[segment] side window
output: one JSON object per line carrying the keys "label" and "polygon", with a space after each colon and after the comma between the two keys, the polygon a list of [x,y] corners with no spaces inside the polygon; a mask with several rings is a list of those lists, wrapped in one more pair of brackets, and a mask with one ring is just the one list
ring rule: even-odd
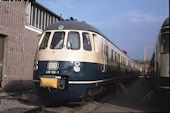
{"label": "side window", "polygon": [[124,57],[122,55],[122,64],[124,64]]}
{"label": "side window", "polygon": [[124,65],[126,65],[125,58],[123,58],[124,60]]}
{"label": "side window", "polygon": [[121,55],[119,53],[119,62],[121,65]]}
{"label": "side window", "polygon": [[65,32],[55,32],[53,36],[53,38],[51,44],[50,49],[62,49],[63,47],[64,42]]}
{"label": "side window", "polygon": [[123,56],[123,63],[125,66],[125,58]]}
{"label": "side window", "polygon": [[128,60],[126,58],[126,67],[128,64]]}
{"label": "side window", "polygon": [[69,49],[77,50],[80,49],[80,37],[78,32],[69,32],[68,36],[67,47]]}
{"label": "side window", "polygon": [[91,51],[92,49],[90,39],[90,35],[87,33],[82,33],[83,37],[83,48],[86,50]]}
{"label": "side window", "polygon": [[113,49],[111,49],[111,60],[113,63],[113,53],[114,53]]}
{"label": "side window", "polygon": [[106,55],[108,58],[109,54],[109,49],[107,45],[106,46]]}
{"label": "side window", "polygon": [[121,54],[117,53],[117,62],[120,63],[120,55]]}
{"label": "side window", "polygon": [[117,61],[117,54],[115,50],[115,61]]}
{"label": "side window", "polygon": [[40,45],[39,49],[45,49],[47,47],[49,38],[51,33],[52,32],[46,32]]}
{"label": "side window", "polygon": [[129,66],[131,66],[131,61],[129,61]]}

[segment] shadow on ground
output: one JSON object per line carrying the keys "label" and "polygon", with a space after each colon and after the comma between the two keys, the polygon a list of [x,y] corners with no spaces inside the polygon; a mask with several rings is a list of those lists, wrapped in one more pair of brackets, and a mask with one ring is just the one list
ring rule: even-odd
{"label": "shadow on ground", "polygon": [[137,79],[130,84],[128,84],[125,86],[128,92],[128,94],[122,93],[118,94],[120,95],[113,96],[109,101],[105,102],[105,104],[112,105],[114,105],[127,108],[134,109],[138,111],[147,112],[169,112],[169,97],[165,98],[162,98],[163,95],[159,95],[156,93],[153,94],[148,100],[144,102],[143,99],[148,93],[148,92],[152,90],[152,88],[148,80],[142,77],[138,77]]}

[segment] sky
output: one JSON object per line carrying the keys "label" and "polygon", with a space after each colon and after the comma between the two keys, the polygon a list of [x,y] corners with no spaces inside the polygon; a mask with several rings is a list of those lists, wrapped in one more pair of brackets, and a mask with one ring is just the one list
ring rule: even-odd
{"label": "sky", "polygon": [[[97,28],[112,42],[119,48],[122,50],[126,50],[129,57],[133,59],[144,59],[144,46],[155,46],[159,31],[164,21],[169,15],[169,0],[35,0],[58,15],[61,14],[64,19],[68,19],[71,17],[78,19],[78,21],[85,21],[89,24]],[[152,55],[154,48],[147,48],[146,51],[147,55],[147,59],[150,59]]]}

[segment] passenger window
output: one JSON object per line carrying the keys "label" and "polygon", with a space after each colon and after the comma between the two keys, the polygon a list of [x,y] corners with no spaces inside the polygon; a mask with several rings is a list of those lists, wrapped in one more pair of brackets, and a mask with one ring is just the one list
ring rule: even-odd
{"label": "passenger window", "polygon": [[118,52],[117,57],[117,62],[120,63],[120,54]]}
{"label": "passenger window", "polygon": [[64,42],[65,32],[55,32],[53,36],[53,38],[51,44],[50,49],[62,49],[63,47]]}
{"label": "passenger window", "polygon": [[121,54],[119,58],[121,59],[119,59],[119,63],[122,64],[122,59]]}
{"label": "passenger window", "polygon": [[117,54],[115,50],[115,60],[117,63]]}
{"label": "passenger window", "polygon": [[109,49],[107,45],[106,46],[106,55],[108,58],[109,54]]}
{"label": "passenger window", "polygon": [[124,65],[126,65],[125,58],[124,59]]}
{"label": "passenger window", "polygon": [[125,64],[125,58],[123,56],[123,64]]}
{"label": "passenger window", "polygon": [[126,67],[128,64],[128,60],[126,58]]}
{"label": "passenger window", "polygon": [[83,36],[83,48],[86,50],[91,51],[92,49],[90,39],[90,35],[88,33],[84,33],[82,34]]}
{"label": "passenger window", "polygon": [[113,52],[114,52],[112,48],[111,53],[111,60],[113,63]]}
{"label": "passenger window", "polygon": [[49,38],[51,33],[52,32],[46,32],[40,45],[39,49],[45,49],[47,47]]}
{"label": "passenger window", "polygon": [[72,49],[75,50],[80,49],[80,37],[78,32],[69,32],[68,36],[67,47],[68,49]]}

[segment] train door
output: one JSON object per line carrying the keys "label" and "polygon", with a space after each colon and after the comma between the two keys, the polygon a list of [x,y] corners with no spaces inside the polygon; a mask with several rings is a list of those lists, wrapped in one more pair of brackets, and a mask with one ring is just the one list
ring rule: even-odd
{"label": "train door", "polygon": [[106,72],[106,57],[105,46],[102,42],[102,58],[103,62],[101,70],[103,71],[101,72]]}
{"label": "train door", "polygon": [[103,47],[102,52],[103,50],[102,54],[103,60],[102,72],[106,72],[107,70],[108,59],[109,49],[107,45],[102,44],[102,49]]}
{"label": "train door", "polygon": [[105,63],[106,67],[106,71],[108,71],[107,68],[108,70],[108,66],[109,54],[109,48],[106,44],[105,47],[105,59],[106,65]]}
{"label": "train door", "polygon": [[93,38],[94,50],[97,54],[99,51],[98,38],[96,34],[93,34]]}
{"label": "train door", "polygon": [[2,71],[3,61],[2,63],[3,59],[3,51],[4,39],[2,35],[0,33],[0,86],[1,88],[2,75]]}

